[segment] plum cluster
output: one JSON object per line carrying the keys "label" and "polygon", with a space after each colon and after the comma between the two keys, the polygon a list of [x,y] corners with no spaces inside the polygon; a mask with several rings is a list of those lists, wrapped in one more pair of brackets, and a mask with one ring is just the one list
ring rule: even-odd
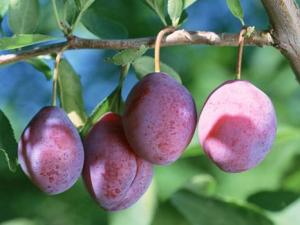
{"label": "plum cluster", "polygon": [[137,201],[144,193],[151,183],[153,172],[153,164],[163,165],[171,163],[178,159],[192,138],[196,125],[197,116],[193,99],[188,90],[166,74],[160,73],[154,73],[148,75],[135,86],[130,94],[126,103],[124,117],[112,112],[106,113],[90,130],[82,141],[76,129],[63,110],[56,107],[45,107],[33,118],[24,131],[20,139],[18,152],[20,164],[26,174],[42,191],[51,195],[63,192],[72,186],[81,174],[87,188],[91,195],[99,204],[102,208],[112,211],[127,208]]}
{"label": "plum cluster", "polygon": [[173,162],[180,157],[181,154],[189,143],[195,130],[197,117],[193,98],[185,88],[169,76],[161,73],[154,73],[148,75],[135,86],[129,95],[125,107],[125,111],[123,117],[111,112],[104,115],[99,121],[89,132],[84,140],[84,146],[86,155],[83,176],[87,188],[93,197],[102,207],[108,210],[120,210],[128,207],[138,200],[144,194],[151,182],[152,176],[152,164],[163,165]]}
{"label": "plum cluster", "polygon": [[[192,139],[197,123],[197,115],[193,98],[186,88],[165,73],[151,73],[144,77],[131,91],[127,99],[123,116],[113,112],[109,112],[103,115],[82,140],[73,124],[63,110],[56,107],[45,107],[33,118],[24,131],[20,139],[18,153],[21,166],[23,170],[36,186],[46,193],[51,195],[63,192],[72,186],[81,174],[88,191],[101,207],[111,211],[124,209],[132,205],[145,193],[151,182],[153,174],[153,165],[167,165],[177,160]],[[224,171],[231,172],[239,172],[247,170],[255,166],[262,161],[270,149],[276,133],[276,115],[271,101],[265,94],[249,82],[240,80],[226,82],[213,91],[204,104],[198,123],[199,140],[204,151],[213,162]]]}

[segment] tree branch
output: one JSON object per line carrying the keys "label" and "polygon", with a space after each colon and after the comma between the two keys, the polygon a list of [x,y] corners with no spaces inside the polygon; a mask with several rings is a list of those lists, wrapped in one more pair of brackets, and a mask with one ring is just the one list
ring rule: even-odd
{"label": "tree branch", "polygon": [[[113,40],[103,40],[85,39],[73,36],[74,37],[67,41],[62,43],[49,45],[45,47],[36,48],[23,52],[18,52],[11,54],[0,55],[0,65],[12,63],[28,59],[37,56],[60,52],[64,48],[69,44],[69,49],[113,49],[118,50],[130,48],[137,48],[143,45],[152,48],[154,47],[155,39],[156,37],[139,38],[135,39]],[[164,46],[187,45],[197,45],[201,44],[219,46],[238,46],[239,34],[218,34],[211,32],[194,31],[188,32],[183,30],[179,30],[167,36],[160,45]],[[269,32],[254,32],[250,38],[245,39],[245,45],[255,45],[257,46],[274,45],[273,39]]]}
{"label": "tree branch", "polygon": [[273,30],[271,34],[274,39],[275,45],[279,48],[282,53],[289,61],[300,83],[300,12],[297,3],[293,0],[261,0],[268,14]]}

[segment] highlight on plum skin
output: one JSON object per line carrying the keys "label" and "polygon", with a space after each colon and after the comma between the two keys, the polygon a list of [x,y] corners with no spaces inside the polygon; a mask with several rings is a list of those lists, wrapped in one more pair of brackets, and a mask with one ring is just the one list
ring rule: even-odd
{"label": "highlight on plum skin", "polygon": [[86,186],[91,195],[101,207],[107,210],[112,211],[124,209],[135,203],[144,193],[148,188],[152,179],[152,164],[138,157],[132,150],[125,137],[120,116],[114,113],[107,113],[97,122],[84,139],[84,144],[86,156],[83,172],[83,178]]}
{"label": "highlight on plum skin", "polygon": [[204,151],[213,162],[221,169],[227,172],[240,172],[248,170],[259,164],[266,156],[270,150],[276,134],[277,124],[275,111],[272,103],[267,95],[248,81],[240,80],[232,80],[224,83],[214,90],[207,99],[200,115],[198,126],[199,141]]}
{"label": "highlight on plum skin", "polygon": [[84,159],[84,152],[82,143],[79,135],[76,129],[63,110],[56,107],[43,107],[32,119],[24,131],[20,139],[18,147],[18,159],[22,169],[37,187],[47,194],[52,195],[61,193],[72,187],[80,176],[82,171]]}
{"label": "highlight on plum skin", "polygon": [[197,115],[193,98],[186,88],[169,76],[163,73],[151,73],[146,76],[133,87],[126,101],[125,110],[123,117],[123,122],[125,134],[134,151],[141,157],[154,164],[163,165],[170,164],[178,159],[192,139],[197,123]]}

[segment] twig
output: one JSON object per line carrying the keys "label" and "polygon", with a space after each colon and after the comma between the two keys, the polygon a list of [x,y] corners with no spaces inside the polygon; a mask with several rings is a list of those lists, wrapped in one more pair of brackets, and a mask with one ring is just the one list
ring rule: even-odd
{"label": "twig", "polygon": [[[118,50],[130,48],[139,48],[142,44],[152,49],[154,46],[156,37],[151,37],[131,39],[116,40],[92,39],[85,39],[74,36],[65,42],[57,44],[51,44],[38,48],[34,48],[27,51],[20,51],[13,54],[8,54],[0,55],[0,65],[13,63],[31,58],[37,56],[60,52],[64,48],[69,45],[68,50],[73,49],[113,49]],[[162,41],[161,46],[192,45],[203,45],[226,46],[238,46],[239,34],[225,34],[223,33],[219,34],[212,32],[194,31],[188,32],[184,30],[178,30],[167,36]],[[274,41],[269,32],[256,32],[250,37],[245,40],[245,45],[268,46],[274,45]]]}

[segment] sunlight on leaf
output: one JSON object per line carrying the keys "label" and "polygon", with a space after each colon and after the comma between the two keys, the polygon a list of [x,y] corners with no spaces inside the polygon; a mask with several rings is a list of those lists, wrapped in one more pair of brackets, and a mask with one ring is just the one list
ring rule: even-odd
{"label": "sunlight on leaf", "polygon": [[39,34],[19,34],[21,35],[17,35],[10,37],[5,37],[0,39],[0,50],[9,50],[23,47],[48,41],[57,40],[59,40],[59,38],[51,36]]}
{"label": "sunlight on leaf", "polygon": [[243,18],[244,17],[243,12],[242,6],[241,5],[240,0],[226,0],[227,2],[228,7],[233,15],[240,20],[243,26],[245,25]]}
{"label": "sunlight on leaf", "polygon": [[62,107],[66,112],[73,123],[77,127],[82,127],[85,122],[87,117],[85,112],[82,94],[82,89],[80,79],[71,65],[66,59],[63,59],[59,66],[59,74],[58,78],[59,94],[60,102]]}

